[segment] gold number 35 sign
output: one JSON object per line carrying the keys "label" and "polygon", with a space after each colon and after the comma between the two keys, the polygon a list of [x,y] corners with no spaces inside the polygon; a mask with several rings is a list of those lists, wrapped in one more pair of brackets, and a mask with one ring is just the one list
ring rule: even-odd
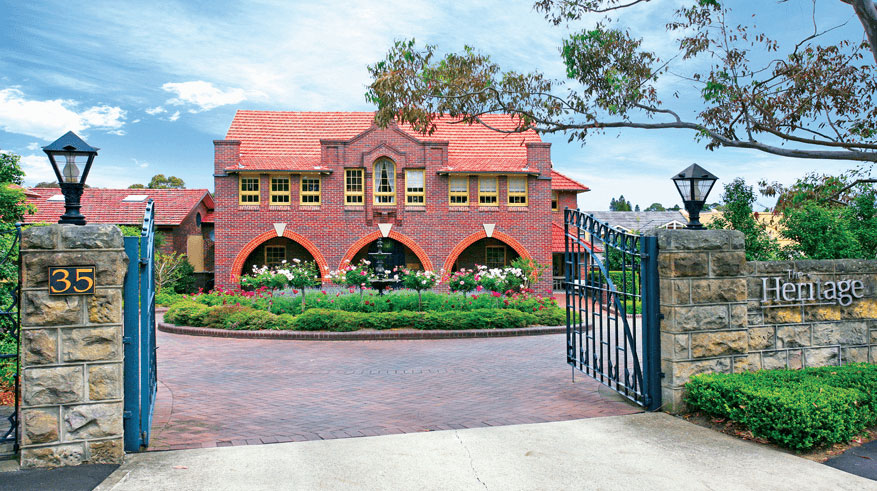
{"label": "gold number 35 sign", "polygon": [[73,266],[71,267],[48,267],[49,279],[49,293],[56,295],[62,294],[69,295],[77,295],[94,294],[95,290],[95,266]]}

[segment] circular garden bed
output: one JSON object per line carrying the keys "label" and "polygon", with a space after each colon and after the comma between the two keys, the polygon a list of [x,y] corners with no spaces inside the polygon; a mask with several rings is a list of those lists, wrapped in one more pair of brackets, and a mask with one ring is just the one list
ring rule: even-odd
{"label": "circular garden bed", "polygon": [[223,290],[166,300],[170,304],[160,329],[166,332],[205,336],[294,339],[421,339],[533,335],[564,332],[564,327],[554,327],[565,323],[566,313],[553,298],[536,295],[517,294],[506,297],[494,294],[479,295],[447,294],[425,292],[420,296],[413,292],[400,291],[380,295],[370,292],[363,294],[320,291],[308,294],[303,303],[299,292],[273,292],[262,288],[254,292],[228,291]]}

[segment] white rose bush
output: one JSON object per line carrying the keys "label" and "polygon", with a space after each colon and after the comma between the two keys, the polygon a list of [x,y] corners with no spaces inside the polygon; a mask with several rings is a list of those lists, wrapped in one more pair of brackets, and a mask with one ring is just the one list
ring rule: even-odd
{"label": "white rose bush", "polygon": [[418,310],[422,312],[422,292],[426,290],[430,290],[436,287],[441,281],[442,274],[438,274],[432,271],[412,270],[404,268],[398,269],[394,268],[394,274],[393,278],[398,280],[403,287],[417,291],[418,295]]}

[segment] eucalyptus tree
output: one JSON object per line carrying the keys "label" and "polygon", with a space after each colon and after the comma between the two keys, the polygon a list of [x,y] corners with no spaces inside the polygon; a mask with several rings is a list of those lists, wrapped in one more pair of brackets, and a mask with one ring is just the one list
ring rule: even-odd
{"label": "eucalyptus tree", "polygon": [[[650,0],[538,0],[534,8],[554,24],[570,30],[558,50],[566,71],[564,80],[556,80],[539,71],[525,72],[504,69],[487,55],[467,45],[461,52],[441,54],[435,45],[418,46],[413,39],[397,41],[382,60],[368,67],[372,80],[365,99],[377,105],[377,124],[406,123],[425,135],[434,131],[436,118],[443,114],[469,124],[480,124],[500,132],[561,133],[582,144],[590,134],[611,129],[688,130],[709,149],[742,148],[788,157],[877,162],[877,105],[873,99],[877,88],[877,7],[873,0],[822,0],[846,3],[864,28],[862,35],[837,37],[843,25],[819,26],[815,0],[811,25],[789,25],[776,18],[756,25],[759,7],[750,7],[752,17],[731,10],[731,1],[693,0],[668,14],[666,29],[677,38],[669,57],[644,48],[642,39],[621,23],[624,13],[649,6]],[[696,100],[678,98],[672,84],[661,83],[668,78],[686,82],[698,90]],[[512,114],[513,125],[491,126],[482,116],[495,113]],[[795,42],[779,42],[772,34],[786,34],[797,28]]]}

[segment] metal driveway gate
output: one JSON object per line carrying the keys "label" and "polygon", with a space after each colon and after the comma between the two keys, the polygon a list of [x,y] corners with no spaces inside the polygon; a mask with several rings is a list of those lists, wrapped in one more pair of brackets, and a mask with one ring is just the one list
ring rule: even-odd
{"label": "metal driveway gate", "polygon": [[[20,286],[21,276],[19,251],[20,247],[21,227],[18,224],[4,228],[0,227],[0,348],[0,399],[0,436],[0,459],[16,454],[19,450],[18,413],[19,405],[20,365],[18,356],[20,340]],[[12,389],[11,400],[3,397],[3,389]]]}
{"label": "metal driveway gate", "polygon": [[155,242],[154,203],[150,199],[147,205],[141,235],[137,237],[124,237],[125,249],[129,262],[124,288],[124,329],[123,340],[125,353],[124,366],[124,440],[126,452],[136,452],[148,446],[157,389],[155,310]]}
{"label": "metal driveway gate", "polygon": [[564,261],[564,285],[566,305],[567,363],[647,409],[656,410],[661,406],[659,314],[657,263],[657,238],[633,234],[614,228],[581,211],[566,209],[564,213],[565,248]]}

